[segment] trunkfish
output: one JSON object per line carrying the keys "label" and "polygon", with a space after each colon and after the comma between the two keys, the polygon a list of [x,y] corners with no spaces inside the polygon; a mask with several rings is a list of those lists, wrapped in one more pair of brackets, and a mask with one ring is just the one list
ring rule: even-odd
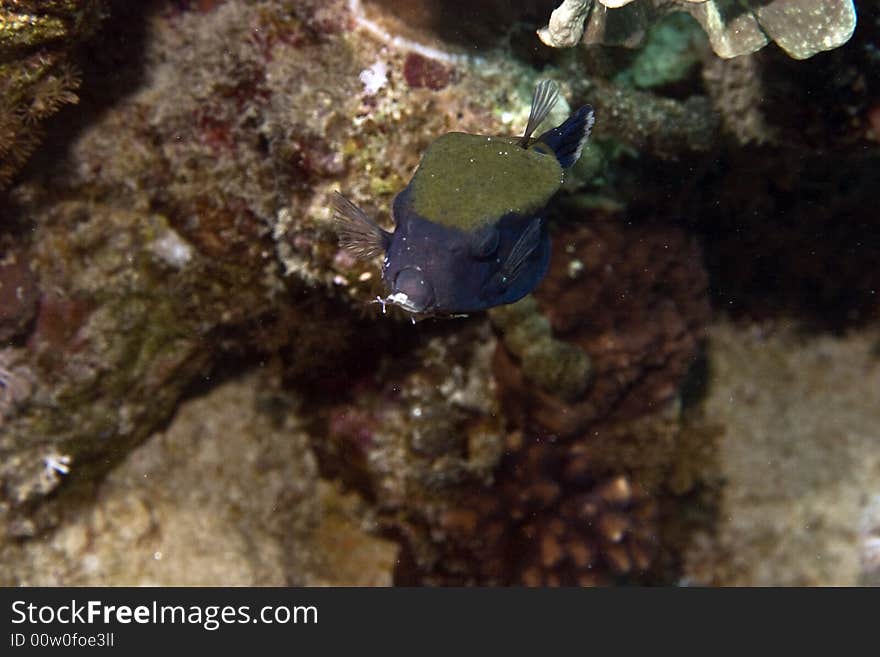
{"label": "trunkfish", "polygon": [[545,80],[537,83],[525,132],[519,137],[474,135],[455,131],[437,138],[426,151],[410,183],[394,199],[392,210],[395,227],[390,233],[338,192],[334,196],[335,223],[341,245],[366,261],[383,254],[382,277],[389,294],[376,302],[397,306],[417,317],[466,314],[515,302],[533,290],[547,271],[551,249],[545,214],[547,204],[563,183],[564,173],[579,159],[594,122],[593,108],[587,104],[571,114],[565,122],[533,139],[531,135],[548,115],[560,95],[556,82]]}

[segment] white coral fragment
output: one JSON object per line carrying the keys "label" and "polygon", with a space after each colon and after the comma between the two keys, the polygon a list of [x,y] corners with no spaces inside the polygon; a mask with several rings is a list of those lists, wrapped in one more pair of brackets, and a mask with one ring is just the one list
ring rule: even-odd
{"label": "white coral fragment", "polygon": [[364,93],[370,96],[375,95],[387,84],[388,78],[388,67],[383,61],[378,61],[370,67],[360,72],[359,78],[364,87]]}
{"label": "white coral fragment", "polygon": [[[624,6],[632,2],[634,0],[598,0],[601,4],[609,8],[619,8]],[[688,2],[698,4],[707,2],[707,0],[680,0],[683,2]]]}
{"label": "white coral fragment", "polygon": [[721,58],[728,59],[756,52],[768,43],[768,38],[761,29],[756,18],[751,12],[741,10],[735,13],[728,11],[719,3],[713,1],[703,3],[687,10],[700,24],[708,36],[713,50]]}
{"label": "white coral fragment", "polygon": [[161,260],[167,264],[178,269],[182,268],[188,264],[192,258],[193,252],[192,246],[186,241],[175,231],[169,228],[157,239],[150,245],[153,253]]}
{"label": "white coral fragment", "polygon": [[585,21],[591,4],[591,0],[564,0],[562,4],[553,11],[547,26],[538,30],[538,35],[542,42],[549,46],[560,48],[576,46],[580,41],[583,35]]}
{"label": "white coral fragment", "polygon": [[[792,58],[805,59],[823,51],[838,47],[850,39],[856,26],[856,13],[853,0],[565,0],[551,15],[550,24],[538,32],[544,44],[556,47],[572,47],[583,38],[588,43],[636,45],[651,22],[664,13],[675,11],[689,12],[704,29],[716,54],[723,58],[731,58],[755,52],[773,40]],[[618,13],[610,10],[618,10],[632,4],[631,11]]]}
{"label": "white coral fragment", "polygon": [[797,59],[806,59],[822,51],[833,49],[847,42],[853,34],[856,24],[856,12],[852,0],[775,0],[767,5],[751,0],[750,5],[762,30],[791,57]]}
{"label": "white coral fragment", "polygon": [[53,453],[44,457],[44,467],[47,478],[53,479],[58,475],[67,475],[70,471],[71,458],[66,455],[60,455]]}
{"label": "white coral fragment", "polygon": [[70,456],[52,450],[42,458],[42,463],[43,467],[39,477],[35,490],[42,495],[48,494],[58,486],[62,477],[69,474],[72,460]]}

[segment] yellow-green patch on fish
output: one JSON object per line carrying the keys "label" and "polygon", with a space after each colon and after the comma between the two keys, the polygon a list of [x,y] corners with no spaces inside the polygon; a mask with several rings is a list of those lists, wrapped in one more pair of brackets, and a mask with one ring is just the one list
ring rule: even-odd
{"label": "yellow-green patch on fish", "polygon": [[462,133],[449,133],[439,138],[430,146],[410,184],[413,196],[413,209],[428,220],[444,225],[467,230],[493,222],[506,213],[529,214],[543,208],[563,182],[563,170],[555,156],[534,149],[518,146],[518,138],[500,137],[487,137]]}

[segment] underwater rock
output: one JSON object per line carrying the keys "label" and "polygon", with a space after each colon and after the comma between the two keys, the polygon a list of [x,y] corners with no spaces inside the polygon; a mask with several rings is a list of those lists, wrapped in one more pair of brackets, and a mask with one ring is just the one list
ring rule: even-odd
{"label": "underwater rock", "polygon": [[[876,401],[880,383],[876,328],[840,336],[805,334],[789,323],[744,326],[722,322],[709,330],[707,415],[722,427],[717,456],[722,484],[714,528],[696,536],[685,556],[685,579],[696,584],[765,586],[854,585],[870,579],[871,503],[880,484],[880,406]],[[852,378],[857,371],[859,379],[855,386]]]}
{"label": "underwater rock", "polygon": [[18,50],[29,49],[62,44],[69,44],[96,27],[95,21],[101,17],[103,2],[94,0],[3,0],[0,4],[0,52],[5,60],[7,55]]}
{"label": "underwater rock", "polygon": [[[249,272],[240,266],[193,258],[186,266],[171,265],[156,254],[155,241],[166,239],[170,230],[163,216],[146,216],[108,205],[71,201],[56,204],[37,216],[39,224],[34,234],[33,269],[39,273],[41,290],[38,313],[24,349],[19,350],[19,364],[31,373],[31,390],[26,404],[8,414],[0,442],[0,478],[7,500],[22,511],[73,472],[78,480],[94,467],[105,468],[109,456],[122,454],[170,415],[184,387],[207,368],[215,348],[211,335],[265,311],[268,302],[259,271]],[[48,465],[57,462],[60,454],[66,459],[63,468]]]}
{"label": "underwater rock", "polygon": [[28,249],[12,247],[0,259],[0,345],[21,334],[29,325],[35,314],[39,293],[37,280],[30,266],[30,254]]}
{"label": "underwater rock", "polygon": [[571,401],[575,400],[583,394],[589,382],[590,372],[590,357],[579,347],[554,338],[549,320],[542,315],[533,296],[529,296],[515,304],[494,309],[489,313],[493,323],[501,332],[505,347],[521,362],[525,377],[545,391]]}
{"label": "underwater rock", "polygon": [[403,67],[403,75],[408,85],[412,88],[419,88],[424,87],[436,91],[443,89],[449,84],[453,71],[447,66],[440,62],[425,57],[416,53],[411,53],[406,56]]}
{"label": "underwater rock", "polygon": [[[128,46],[145,50],[121,55],[97,48],[90,66],[115,70],[117,56],[132,62],[143,61],[151,75],[129,95],[106,108],[101,101],[118,93],[84,97],[88,121],[78,126],[62,158],[49,147],[41,151],[31,179],[12,190],[3,214],[33,232],[33,275],[40,278],[39,310],[24,353],[17,358],[34,375],[27,404],[4,405],[0,476],[6,501],[26,516],[43,495],[67,479],[88,479],[134,446],[171,414],[182,392],[231,342],[236,348],[251,335],[244,327],[258,323],[287,296],[270,232],[277,212],[293,194],[309,199],[320,179],[339,175],[342,144],[326,142],[323,120],[336,125],[340,117],[310,91],[329,74],[314,61],[337,62],[353,67],[349,78],[356,81],[356,62],[340,54],[338,44],[323,46],[307,22],[288,12],[283,3],[267,2],[258,8],[227,2],[208,12],[145,13],[147,37]],[[285,245],[320,251],[321,279],[334,288],[329,242],[303,220],[296,237],[284,235]],[[268,88],[305,91],[291,105],[289,93],[273,95],[278,104],[270,113]],[[351,135],[357,98],[337,111],[351,110],[344,127]],[[301,123],[289,120],[290,107],[300,108]],[[314,58],[302,59],[295,52],[311,46]],[[107,75],[107,83],[131,84],[124,78]],[[24,522],[18,526],[25,535],[38,530]],[[65,458],[64,470],[45,466]],[[285,312],[284,321],[296,321],[297,312]],[[276,126],[284,126],[284,134],[272,137]],[[290,287],[310,279],[305,272]],[[260,335],[273,334],[272,327],[261,327]],[[293,82],[308,74],[309,85]]]}
{"label": "underwater rock", "polygon": [[656,225],[625,226],[619,216],[595,216],[563,228],[555,234],[556,248],[547,277],[534,294],[541,312],[549,321],[555,339],[572,344],[587,354],[592,365],[591,384],[574,402],[530,384],[530,375],[506,347],[497,349],[494,364],[506,409],[515,417],[559,436],[570,436],[583,431],[591,423],[607,417],[632,418],[655,412],[675,396],[684,376],[696,356],[709,314],[706,274],[702,267],[699,248],[680,228]]}
{"label": "underwater rock", "polygon": [[5,347],[0,350],[0,427],[2,427],[7,417],[15,416],[19,406],[28,400],[32,392],[35,377],[27,365],[27,356],[25,350],[9,347]]}
{"label": "underwater rock", "polygon": [[380,533],[394,539],[406,553],[395,568],[394,582],[398,585],[422,580],[447,550],[455,548],[441,536],[443,515],[489,484],[505,450],[504,416],[500,411],[490,365],[495,343],[488,322],[469,321],[430,337],[409,353],[388,355],[376,372],[358,378],[334,401],[316,400],[317,412],[308,426],[323,477],[338,480],[370,502]]}
{"label": "underwater rock", "polygon": [[[223,2],[203,12],[199,6],[180,3],[108,18],[108,26],[136,19],[139,38],[114,42],[117,48],[99,47],[115,35],[101,32],[90,54],[89,72],[100,84],[82,94],[83,109],[37,155],[26,179],[11,189],[2,212],[33,235],[31,273],[40,286],[35,319],[24,307],[13,324],[27,348],[15,354],[15,372],[27,371],[28,395],[9,394],[4,402],[0,476],[9,531],[25,537],[42,531],[55,512],[36,512],[46,494],[69,482],[72,488],[103,473],[170,416],[184,390],[228,353],[282,353],[284,372],[303,382],[351,357],[350,351],[328,348],[350,334],[356,318],[381,312],[369,303],[378,282],[364,268],[340,256],[330,225],[329,192],[341,185],[365,202],[388,201],[433,136],[455,127],[502,132],[499,107],[518,107],[524,100],[510,84],[509,64],[437,90],[408,87],[404,74],[406,50],[392,50],[345,19],[345,3],[302,3],[291,13],[289,3],[267,0],[256,3]],[[475,433],[473,464],[461,466],[486,476],[496,459],[491,430]],[[381,58],[390,65],[389,83],[372,97],[363,93],[358,74]],[[413,443],[426,454],[440,449],[427,438]],[[49,505],[64,507],[64,494]]]}
{"label": "underwater rock", "polygon": [[612,137],[642,155],[647,155],[669,160],[675,160],[714,150],[717,146],[720,123],[718,112],[714,111],[708,98],[701,95],[693,95],[683,101],[658,96],[649,92],[612,83],[596,78],[577,81],[572,84],[582,93],[593,99],[598,120],[595,132],[597,139]]}
{"label": "underwater rock", "polygon": [[759,63],[754,55],[745,55],[730,59],[718,59],[706,63],[702,72],[704,82],[713,100],[713,105],[721,115],[724,130],[735,137],[739,144],[760,144],[776,141],[776,133],[773,127],[768,124],[762,105],[765,94],[765,86],[761,76]]}
{"label": "underwater rock", "polygon": [[361,379],[347,393],[350,397],[322,407],[318,415],[319,423],[314,427],[315,447],[325,476],[339,477],[389,512],[419,514],[436,505],[443,505],[459,486],[488,481],[501,456],[504,432],[490,367],[491,357],[495,344],[487,323],[481,322],[468,325],[448,334],[435,336],[411,353],[380,366],[379,370]]}
{"label": "underwater rock", "polygon": [[481,0],[477,3],[470,0],[348,0],[348,5],[357,23],[375,34],[394,42],[395,47],[409,48],[425,56],[450,63],[455,60],[464,60],[473,55],[480,57],[494,49],[509,47],[512,39],[524,37],[533,39],[526,26],[540,24],[556,4],[553,0]]}
{"label": "underwater rock", "polygon": [[880,586],[880,495],[874,494],[861,514],[859,539],[861,546],[861,553],[860,557],[861,569],[860,585],[873,586]]}
{"label": "underwater rock", "polygon": [[64,513],[57,526],[34,539],[0,544],[0,581],[5,585],[174,586],[263,585],[389,585],[396,552],[394,544],[369,535],[369,518],[356,498],[317,478],[316,462],[289,399],[275,396],[265,377],[257,373],[221,384],[205,394],[182,403],[169,427],[152,435],[118,464],[84,501]]}
{"label": "underwater rock", "polygon": [[[705,276],[696,246],[681,229],[645,224],[624,227],[614,215],[560,228],[554,235],[557,250],[547,279],[532,298],[490,313],[503,338],[495,353],[494,370],[507,419],[521,429],[506,436],[504,455],[490,482],[463,482],[434,503],[409,506],[407,515],[390,524],[406,549],[396,579],[397,583],[575,585],[660,581],[672,576],[676,538],[667,537],[659,515],[661,507],[678,505],[677,496],[690,492],[706,475],[705,439],[684,429],[673,401],[695,356],[709,313]],[[572,401],[564,397],[587,382],[579,379],[575,388],[564,384],[569,377],[558,373],[567,367],[584,374],[578,363],[595,365],[588,387]],[[541,358],[556,357],[566,362],[541,362]],[[518,363],[516,354],[534,354]],[[543,341],[552,348],[538,349]]]}

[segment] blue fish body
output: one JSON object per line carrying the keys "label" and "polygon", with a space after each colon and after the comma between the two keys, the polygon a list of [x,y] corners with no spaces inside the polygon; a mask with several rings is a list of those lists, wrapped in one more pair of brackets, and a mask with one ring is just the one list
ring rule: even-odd
{"label": "blue fish body", "polygon": [[470,231],[434,222],[419,215],[413,208],[410,198],[411,191],[407,188],[396,197],[393,209],[396,227],[390,238],[383,268],[383,278],[392,295],[402,292],[420,313],[465,314],[516,301],[530,292],[544,276],[548,267],[551,250],[549,235],[542,221],[536,247],[530,251],[518,274],[507,281],[501,271],[503,263],[510,257],[511,251],[535,217],[531,215],[507,214],[481,231]]}

